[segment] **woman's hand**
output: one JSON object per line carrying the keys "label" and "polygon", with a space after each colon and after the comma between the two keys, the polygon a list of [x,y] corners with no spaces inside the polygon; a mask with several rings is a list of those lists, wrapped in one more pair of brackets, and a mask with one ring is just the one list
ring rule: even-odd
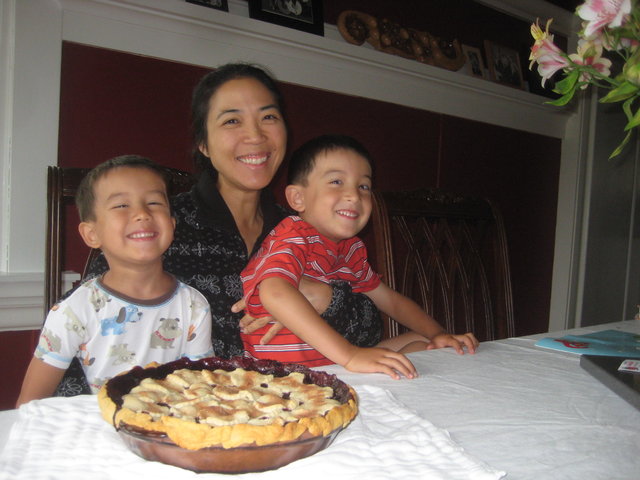
{"label": "woman's hand", "polygon": [[479,343],[475,336],[470,332],[460,335],[454,335],[442,332],[436,335],[431,338],[431,341],[427,347],[428,350],[438,348],[451,347],[455,349],[457,353],[464,354],[464,346],[470,354],[474,354],[479,344]]}
{"label": "woman's hand", "polygon": [[355,353],[344,366],[348,370],[361,373],[384,373],[395,379],[399,379],[401,374],[407,378],[412,379],[418,376],[416,369],[409,359],[404,355],[385,348],[356,348]]}
{"label": "woman's hand", "polygon": [[[244,333],[251,333],[258,329],[263,327],[269,323],[274,322],[272,326],[263,336],[260,340],[260,344],[264,345],[269,343],[273,338],[283,327],[283,325],[270,316],[258,318],[254,318],[247,314],[245,314],[239,322],[240,329]],[[243,311],[245,307],[244,298],[234,304],[231,309],[234,314]]]}

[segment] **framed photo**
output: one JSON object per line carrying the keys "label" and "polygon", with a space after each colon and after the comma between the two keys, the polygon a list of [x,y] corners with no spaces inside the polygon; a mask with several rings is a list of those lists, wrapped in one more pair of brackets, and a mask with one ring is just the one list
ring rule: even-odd
{"label": "framed photo", "polygon": [[228,0],[186,0],[187,3],[190,3],[220,10],[228,12]]}
{"label": "framed photo", "polygon": [[482,57],[480,49],[462,44],[462,50],[465,55],[467,60],[464,66],[465,71],[470,75],[480,78],[486,78],[484,63]]}
{"label": "framed photo", "polygon": [[516,50],[485,40],[485,48],[490,75],[491,79],[496,82],[524,90],[524,85],[522,71],[519,56]]}
{"label": "framed photo", "polygon": [[248,0],[250,17],[256,19],[303,31],[323,36],[324,34],[324,22],[323,15],[322,0]]}

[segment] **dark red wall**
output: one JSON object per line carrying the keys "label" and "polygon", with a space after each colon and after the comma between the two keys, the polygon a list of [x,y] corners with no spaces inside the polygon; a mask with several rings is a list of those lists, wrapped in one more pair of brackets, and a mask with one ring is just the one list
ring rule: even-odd
{"label": "dark red wall", "polygon": [[[549,311],[561,142],[555,139],[378,101],[282,83],[290,129],[290,151],[312,136],[332,132],[353,135],[366,145],[376,160],[376,187],[382,190],[407,189],[423,186],[442,187],[464,193],[486,196],[500,208],[504,216],[510,250],[517,335],[547,331]],[[164,165],[190,170],[189,105],[192,88],[207,69],[200,67],[69,43],[63,44],[59,157],[50,161],[65,166],[93,166],[113,156],[129,153],[145,155]],[[86,250],[76,233],[77,217],[70,210],[70,236],[66,250],[66,268],[82,271]],[[0,351],[19,360],[34,348],[28,334],[14,335],[0,334]],[[273,186],[278,194],[282,192],[284,167]],[[0,397],[13,398],[17,393],[3,388]],[[20,378],[25,365],[13,372]]]}
{"label": "dark red wall", "polygon": [[39,331],[10,331],[8,332],[0,332],[0,365],[4,365],[4,372],[0,379],[0,410],[4,410],[14,408],[28,364],[31,359],[38,340]]}

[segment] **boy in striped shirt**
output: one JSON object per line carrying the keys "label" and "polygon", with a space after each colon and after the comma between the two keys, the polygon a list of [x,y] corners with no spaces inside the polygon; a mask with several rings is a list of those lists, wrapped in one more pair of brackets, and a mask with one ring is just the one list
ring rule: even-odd
{"label": "boy in striped shirt", "polygon": [[[394,378],[418,376],[414,366],[404,354],[416,350],[450,347],[463,354],[465,346],[470,353],[474,353],[478,343],[473,334],[450,335],[413,301],[386,286],[370,266],[364,244],[357,236],[369,219],[372,209],[371,187],[372,181],[371,158],[366,149],[353,138],[339,135],[325,135],[309,141],[293,154],[289,169],[289,183],[285,191],[287,202],[298,214],[285,218],[270,234],[242,273],[246,313],[255,318],[271,316],[285,326],[268,345],[259,342],[270,326],[263,327],[251,333],[242,333],[246,355],[256,358],[265,358],[314,366],[337,363],[352,371],[385,373]],[[312,305],[297,289],[303,275],[327,283],[338,280],[349,282],[353,290],[365,294],[383,311],[408,328],[410,332],[383,341],[371,348],[363,348],[352,345],[323,320]]]}

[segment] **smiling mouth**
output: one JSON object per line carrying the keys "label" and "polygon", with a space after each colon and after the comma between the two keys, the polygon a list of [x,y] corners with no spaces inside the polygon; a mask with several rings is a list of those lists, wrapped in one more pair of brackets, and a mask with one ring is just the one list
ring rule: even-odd
{"label": "smiling mouth", "polygon": [[158,235],[154,232],[138,232],[130,235],[128,237],[132,239],[143,239],[152,238]]}
{"label": "smiling mouth", "polygon": [[341,216],[349,218],[354,218],[354,219],[359,217],[359,214],[356,212],[349,210],[339,210],[335,212]]}
{"label": "smiling mouth", "polygon": [[248,155],[236,157],[240,162],[249,165],[261,165],[267,162],[270,157],[270,154],[263,154],[259,155]]}

